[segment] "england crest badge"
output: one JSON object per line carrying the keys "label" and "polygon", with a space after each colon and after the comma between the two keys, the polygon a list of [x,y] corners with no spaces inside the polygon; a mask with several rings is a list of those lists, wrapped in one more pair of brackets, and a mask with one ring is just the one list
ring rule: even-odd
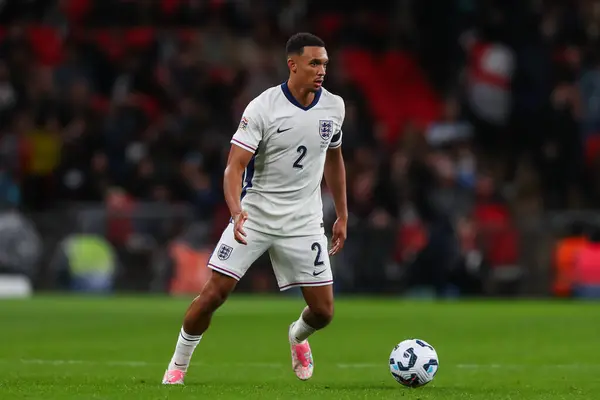
{"label": "england crest badge", "polygon": [[325,140],[329,140],[331,137],[333,133],[334,126],[333,125],[333,121],[331,120],[319,120],[319,133],[322,139]]}
{"label": "england crest badge", "polygon": [[232,252],[233,248],[224,244],[222,244],[219,249],[217,255],[219,259],[223,261],[228,259],[230,256]]}

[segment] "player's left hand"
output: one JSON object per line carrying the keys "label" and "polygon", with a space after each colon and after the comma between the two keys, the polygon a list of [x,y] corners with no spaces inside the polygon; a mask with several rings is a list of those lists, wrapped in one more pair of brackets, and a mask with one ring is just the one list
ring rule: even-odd
{"label": "player's left hand", "polygon": [[328,254],[331,256],[336,255],[344,246],[345,241],[347,237],[347,218],[337,218],[333,226],[332,233],[332,247]]}

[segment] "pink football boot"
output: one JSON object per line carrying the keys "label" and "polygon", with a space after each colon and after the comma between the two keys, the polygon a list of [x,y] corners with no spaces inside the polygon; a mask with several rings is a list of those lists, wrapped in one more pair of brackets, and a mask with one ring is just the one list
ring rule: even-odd
{"label": "pink football boot", "polygon": [[184,383],[185,372],[180,370],[174,369],[172,370],[167,370],[164,375],[162,382],[162,384],[167,385],[183,385]]}
{"label": "pink football boot", "polygon": [[300,380],[307,380],[312,377],[314,368],[313,359],[310,346],[307,340],[298,344],[292,339],[291,332],[292,324],[289,329],[288,336],[291,348],[292,366],[295,373]]}

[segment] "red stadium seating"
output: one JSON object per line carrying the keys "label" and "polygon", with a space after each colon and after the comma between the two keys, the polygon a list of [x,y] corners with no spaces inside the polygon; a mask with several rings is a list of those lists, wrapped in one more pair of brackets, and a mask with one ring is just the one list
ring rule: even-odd
{"label": "red stadium seating", "polygon": [[162,0],[161,5],[160,7],[161,11],[164,15],[171,16],[176,13],[180,6],[181,6],[182,0]]}
{"label": "red stadium seating", "polygon": [[62,10],[66,15],[70,23],[76,25],[81,24],[90,11],[92,6],[92,0],[68,0],[62,4]]}
{"label": "red stadium seating", "polygon": [[198,33],[198,29],[188,28],[181,28],[183,29],[178,29],[177,31],[179,38],[182,42],[187,43],[191,42]]}
{"label": "red stadium seating", "polygon": [[510,220],[510,213],[504,205],[496,204],[480,204],[475,207],[474,216],[479,226],[486,228],[494,229],[505,226]]}
{"label": "red stadium seating", "polygon": [[[365,50],[352,48],[342,51],[342,59],[351,78],[363,91],[370,101],[374,117],[382,120],[386,129],[386,138],[391,145],[396,142],[403,126],[409,122],[414,123],[417,127],[424,128],[439,116],[441,108],[439,100],[427,81],[415,60],[407,53],[396,51],[389,52],[383,55],[378,59],[371,53]],[[386,76],[385,81],[377,78],[381,76]]]}
{"label": "red stadium seating", "polygon": [[394,254],[394,259],[398,262],[404,262],[423,249],[427,244],[427,240],[428,240],[426,231],[423,225],[419,222],[414,222],[416,223],[405,224],[401,226],[397,233],[396,240],[396,244]]}
{"label": "red stadium seating", "polygon": [[146,115],[148,119],[152,121],[161,116],[161,109],[159,104],[157,100],[150,96],[143,94],[139,93],[132,96],[136,104]]}
{"label": "red stadium seating", "polygon": [[600,132],[599,134],[591,135],[586,138],[585,143],[585,160],[588,165],[592,165],[596,159],[600,156]]}
{"label": "red stadium seating", "polygon": [[109,28],[110,29],[100,29],[96,31],[93,35],[93,40],[108,57],[111,61],[115,61],[121,58],[125,53],[125,47],[120,32],[114,30]]}
{"label": "red stadium seating", "polygon": [[143,49],[149,47],[153,42],[155,38],[155,29],[151,27],[136,27],[125,30],[124,40],[126,45],[131,48]]}
{"label": "red stadium seating", "polygon": [[503,229],[489,232],[487,236],[487,240],[489,245],[487,256],[492,266],[512,266],[518,263],[518,242],[517,233],[515,229],[511,227],[507,227]]}
{"label": "red stadium seating", "polygon": [[109,111],[110,105],[110,100],[105,97],[98,95],[94,95],[91,100],[91,105],[92,109],[101,114],[105,114]]}
{"label": "red stadium seating", "polygon": [[30,43],[37,58],[41,65],[48,66],[54,66],[61,62],[63,58],[63,40],[57,30],[49,26],[40,25],[29,27],[27,32]]}
{"label": "red stadium seating", "polygon": [[493,267],[512,266],[516,265],[518,261],[518,241],[517,230],[512,224],[509,211],[504,205],[498,204],[481,204],[476,206],[474,214],[486,251],[487,258]]}
{"label": "red stadium seating", "polygon": [[315,25],[315,33],[319,36],[326,41],[331,40],[334,36],[340,29],[343,23],[343,18],[341,15],[334,13],[329,14],[327,13],[319,16]]}

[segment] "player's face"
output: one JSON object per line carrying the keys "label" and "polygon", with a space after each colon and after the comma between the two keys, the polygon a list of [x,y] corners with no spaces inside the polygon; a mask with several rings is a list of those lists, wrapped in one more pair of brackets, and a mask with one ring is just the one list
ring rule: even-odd
{"label": "player's face", "polygon": [[307,89],[314,91],[316,91],[321,88],[326,74],[326,68],[329,60],[326,51],[324,47],[309,46],[305,47],[302,55],[295,55],[293,61],[292,69],[297,76],[299,82]]}

